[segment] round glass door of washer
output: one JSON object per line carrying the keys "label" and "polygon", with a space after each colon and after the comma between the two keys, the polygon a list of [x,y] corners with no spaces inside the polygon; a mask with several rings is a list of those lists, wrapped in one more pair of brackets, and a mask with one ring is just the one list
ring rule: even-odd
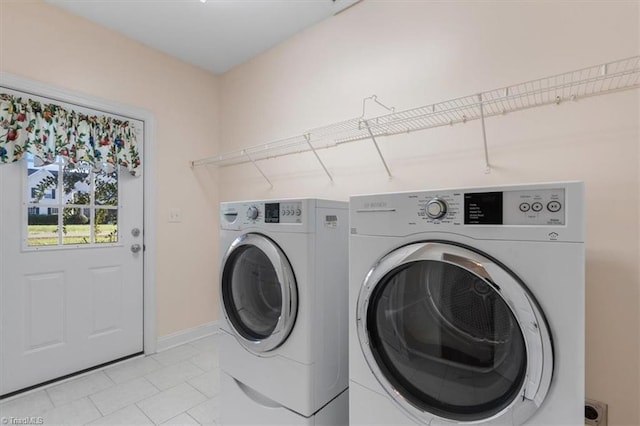
{"label": "round glass door of washer", "polygon": [[267,352],[281,345],[287,338],[295,322],[297,307],[297,289],[292,268],[284,253],[275,242],[263,235],[250,233],[239,236],[231,245],[224,256],[220,288],[223,311],[241,344],[253,352]]}

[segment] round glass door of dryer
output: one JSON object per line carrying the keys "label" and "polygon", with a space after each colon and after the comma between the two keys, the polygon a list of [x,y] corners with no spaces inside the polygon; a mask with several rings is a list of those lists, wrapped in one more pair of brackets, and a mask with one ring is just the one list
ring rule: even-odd
{"label": "round glass door of dryer", "polygon": [[223,260],[222,274],[220,288],[224,313],[235,333],[237,338],[245,347],[254,352],[264,352],[272,350],[281,345],[287,338],[295,322],[297,307],[297,290],[293,270],[283,251],[271,239],[259,234],[243,234],[232,243]]}
{"label": "round glass door of dryer", "polygon": [[[358,303],[358,334],[365,358],[378,381],[394,400],[413,417],[422,422],[438,419],[454,423],[477,422],[508,415],[523,399],[527,400],[530,379],[537,380],[536,392],[538,397],[546,395],[553,362],[540,350],[542,345],[552,346],[548,332],[533,334],[521,327],[521,322],[534,320],[546,329],[545,322],[527,291],[508,271],[496,274],[493,262],[486,257],[462,247],[440,243],[419,243],[403,247],[382,259],[370,273],[362,288]],[[547,371],[543,375],[538,367],[546,363]]]}

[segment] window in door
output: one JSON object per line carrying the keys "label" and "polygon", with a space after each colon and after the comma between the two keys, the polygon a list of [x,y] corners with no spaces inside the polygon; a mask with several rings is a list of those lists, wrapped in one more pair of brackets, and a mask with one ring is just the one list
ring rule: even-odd
{"label": "window in door", "polygon": [[66,162],[60,158],[53,164],[42,166],[36,166],[34,156],[28,155],[26,163],[26,174],[24,193],[26,195],[25,248],[58,247],[83,245],[84,246],[114,244],[118,242],[118,200],[119,190],[118,181],[119,173],[118,168],[108,164],[104,168],[95,169],[88,164]]}

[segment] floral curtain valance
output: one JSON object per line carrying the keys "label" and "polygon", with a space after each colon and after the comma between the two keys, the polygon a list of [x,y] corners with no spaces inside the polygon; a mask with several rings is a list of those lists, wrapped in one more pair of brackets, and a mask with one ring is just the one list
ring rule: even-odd
{"label": "floral curtain valance", "polygon": [[31,153],[44,164],[51,164],[59,156],[72,163],[88,163],[98,170],[105,165],[119,165],[125,167],[134,175],[140,175],[141,161],[136,141],[135,129],[131,123],[104,116],[90,116],[52,104],[46,104],[0,92],[0,163],[17,162],[27,153]]}

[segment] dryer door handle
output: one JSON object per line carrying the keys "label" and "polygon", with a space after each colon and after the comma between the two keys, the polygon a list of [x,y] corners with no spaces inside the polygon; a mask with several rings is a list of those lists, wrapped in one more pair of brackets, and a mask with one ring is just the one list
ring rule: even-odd
{"label": "dryer door handle", "polygon": [[495,284],[492,279],[488,272],[485,268],[482,263],[472,260],[467,257],[445,252],[442,255],[442,260],[446,262],[451,263],[460,267],[468,270],[478,276],[484,279],[495,287]]}

